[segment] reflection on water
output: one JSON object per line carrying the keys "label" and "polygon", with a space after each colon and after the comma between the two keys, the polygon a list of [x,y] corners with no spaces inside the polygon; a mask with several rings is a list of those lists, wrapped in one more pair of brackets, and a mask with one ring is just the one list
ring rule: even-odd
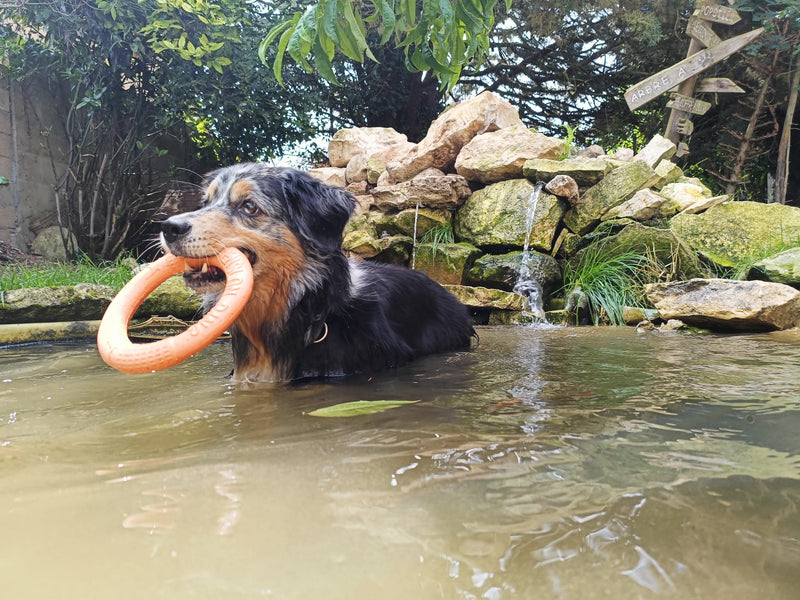
{"label": "reflection on water", "polygon": [[[33,346],[0,350],[0,529],[2,536],[0,571],[4,598],[421,598],[797,598],[800,559],[800,333],[696,336],[606,328],[482,328],[480,346],[474,351],[427,358],[394,372],[340,381],[239,387],[227,383],[230,347],[216,344],[177,368],[151,375],[125,376],[103,365],[93,345]],[[308,417],[309,411],[349,400],[420,400],[381,414],[342,419]]]}

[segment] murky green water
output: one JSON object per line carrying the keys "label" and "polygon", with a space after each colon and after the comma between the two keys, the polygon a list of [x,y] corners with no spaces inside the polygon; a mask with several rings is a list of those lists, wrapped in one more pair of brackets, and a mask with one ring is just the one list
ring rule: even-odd
{"label": "murky green water", "polygon": [[[177,368],[151,375],[125,376],[102,364],[93,345],[38,346],[0,350],[0,583],[3,599],[161,598],[414,599],[443,598],[721,598],[795,599],[800,582],[800,333],[726,336],[690,336],[674,333],[637,333],[627,328],[574,329],[482,328],[480,346],[474,351],[430,358],[373,378],[282,387],[228,385],[229,346],[218,343]],[[339,419],[314,418],[307,412],[347,400],[420,400],[378,415]]]}

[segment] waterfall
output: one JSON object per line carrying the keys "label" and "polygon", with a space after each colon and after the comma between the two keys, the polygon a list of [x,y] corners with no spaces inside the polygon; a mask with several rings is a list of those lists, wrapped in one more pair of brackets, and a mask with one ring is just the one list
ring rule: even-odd
{"label": "waterfall", "polygon": [[417,228],[419,212],[420,202],[417,200],[414,219],[413,230],[412,253],[411,265],[411,269],[415,269],[415,264],[417,244]]}
{"label": "waterfall", "polygon": [[526,233],[518,278],[513,291],[523,296],[527,301],[527,307],[523,307],[523,313],[539,321],[544,320],[544,311],[541,285],[535,278],[531,270],[531,254],[529,248],[532,231],[535,221],[535,214],[544,182],[537,182],[529,198],[526,215]]}

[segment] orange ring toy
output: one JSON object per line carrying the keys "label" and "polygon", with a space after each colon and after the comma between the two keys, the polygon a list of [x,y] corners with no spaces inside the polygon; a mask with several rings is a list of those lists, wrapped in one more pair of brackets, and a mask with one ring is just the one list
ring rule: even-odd
{"label": "orange ring toy", "polygon": [[[152,263],[128,282],[116,296],[105,311],[98,331],[97,342],[100,355],[107,364],[126,374],[146,373],[164,369],[176,365],[212,343],[235,321],[249,299],[253,289],[253,275],[252,268],[246,256],[236,248],[224,248],[217,256],[198,259],[178,257],[169,253]],[[217,302],[200,320],[178,335],[148,343],[135,344],[130,341],[127,331],[128,324],[136,311],[149,294],[170,277],[184,271],[185,263],[199,268],[204,262],[222,269],[226,276],[225,288]]]}

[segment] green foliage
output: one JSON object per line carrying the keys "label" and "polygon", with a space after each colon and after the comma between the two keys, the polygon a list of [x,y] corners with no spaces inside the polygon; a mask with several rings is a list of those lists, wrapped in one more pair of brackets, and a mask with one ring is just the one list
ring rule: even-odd
{"label": "green foliage", "polygon": [[563,284],[562,292],[566,297],[578,288],[586,296],[591,317],[595,325],[606,319],[613,325],[624,325],[623,308],[627,306],[638,307],[646,307],[647,303],[643,293],[643,284],[656,280],[663,267],[650,256],[636,252],[622,250],[607,245],[605,239],[594,243],[580,252],[576,259],[568,261],[563,268]]}
{"label": "green foliage", "polygon": [[71,286],[83,283],[101,284],[111,286],[115,291],[119,291],[133,276],[133,267],[136,263],[135,259],[128,257],[120,257],[113,261],[104,261],[96,262],[84,255],[80,260],[74,263],[46,263],[39,265],[33,265],[13,264],[0,267],[0,290],[6,290],[28,288]]}
{"label": "green foliage", "polygon": [[445,244],[454,243],[455,239],[452,222],[448,221],[440,226],[429,230],[424,234],[420,241],[421,243],[430,244],[432,245],[431,251],[432,257],[435,257],[440,244]]}
{"label": "green foliage", "polygon": [[[279,82],[283,82],[282,71],[286,53],[308,73],[315,69],[323,78],[335,84],[339,83],[332,62],[337,51],[355,63],[362,63],[367,59],[378,62],[372,45],[368,40],[368,31],[375,31],[378,35],[374,45],[383,46],[391,42],[403,50],[407,67],[413,71],[433,73],[439,80],[442,90],[451,90],[457,82],[464,66],[471,63],[480,64],[490,48],[489,35],[494,25],[494,10],[497,0],[422,0],[368,0],[357,4],[347,0],[318,0],[277,25],[265,36],[259,47],[259,56],[266,62],[267,51],[274,43],[278,46],[272,63],[273,73]],[[505,0],[507,9],[512,0]],[[310,54],[314,66],[308,60]]]}

